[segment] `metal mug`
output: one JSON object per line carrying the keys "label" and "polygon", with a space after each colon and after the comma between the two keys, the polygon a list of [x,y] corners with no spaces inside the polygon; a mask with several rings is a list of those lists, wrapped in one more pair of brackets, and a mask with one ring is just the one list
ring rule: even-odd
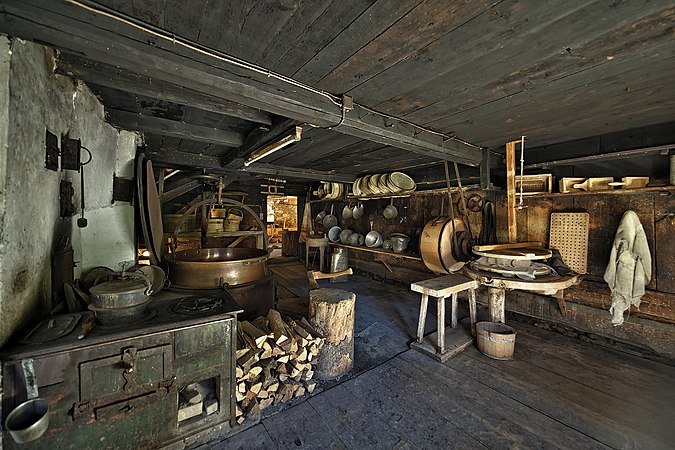
{"label": "metal mug", "polygon": [[38,396],[37,383],[35,377],[34,368],[32,359],[26,359],[21,361],[27,388],[27,394],[28,400],[22,403],[9,413],[5,422],[5,427],[15,441],[20,444],[32,441],[41,437],[49,427],[49,405],[48,401]]}

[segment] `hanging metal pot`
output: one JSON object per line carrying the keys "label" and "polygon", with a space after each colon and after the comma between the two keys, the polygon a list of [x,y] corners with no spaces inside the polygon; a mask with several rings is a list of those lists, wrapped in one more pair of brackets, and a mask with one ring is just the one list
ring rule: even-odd
{"label": "hanging metal pot", "polygon": [[359,219],[363,216],[364,212],[364,208],[361,202],[359,202],[355,207],[354,205],[352,216],[354,220],[358,220]]}
{"label": "hanging metal pot", "polygon": [[329,229],[328,233],[328,237],[331,242],[337,242],[340,240],[340,236],[342,232],[342,229],[338,226],[334,226]]}
{"label": "hanging metal pot", "polygon": [[393,198],[392,198],[389,205],[385,208],[383,212],[383,216],[387,219],[393,219],[397,217],[398,216],[398,212],[397,208],[393,205]]}
{"label": "hanging metal pot", "polygon": [[353,217],[353,210],[351,206],[349,205],[347,205],[343,208],[342,213],[342,218],[346,220],[354,218]]}
{"label": "hanging metal pot", "polygon": [[327,230],[338,224],[338,220],[336,216],[333,215],[334,206],[331,206],[331,212],[330,214],[325,216],[322,223]]}

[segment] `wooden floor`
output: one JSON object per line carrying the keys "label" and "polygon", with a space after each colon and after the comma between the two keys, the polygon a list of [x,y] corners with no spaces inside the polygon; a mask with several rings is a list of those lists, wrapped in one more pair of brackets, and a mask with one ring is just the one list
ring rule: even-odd
{"label": "wooden floor", "polygon": [[[407,348],[415,333],[420,297],[402,288],[352,275],[350,283],[340,285],[357,293],[355,334],[356,358],[355,376],[326,386],[323,391],[291,408],[263,419],[261,423],[225,440],[212,442],[204,448],[225,449],[273,448],[341,449],[385,448],[389,449],[418,448],[555,448],[578,449],[596,448],[639,449],[675,448],[675,368],[659,363],[592,345],[519,322],[509,322],[518,332],[515,360],[504,362],[485,357],[472,347],[443,364]],[[278,279],[295,280],[293,289],[300,293],[305,270],[300,264],[272,266]],[[426,333],[434,331],[435,310],[430,307]]]}

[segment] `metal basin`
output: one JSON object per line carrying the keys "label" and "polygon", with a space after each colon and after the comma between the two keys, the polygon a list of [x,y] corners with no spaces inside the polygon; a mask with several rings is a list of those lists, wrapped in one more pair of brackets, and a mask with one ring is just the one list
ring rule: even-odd
{"label": "metal basin", "polygon": [[190,289],[210,289],[245,284],[261,279],[268,275],[267,266],[268,253],[264,250],[247,248],[208,248],[204,249],[194,249],[178,252],[167,256],[168,272],[169,279],[174,287]]}

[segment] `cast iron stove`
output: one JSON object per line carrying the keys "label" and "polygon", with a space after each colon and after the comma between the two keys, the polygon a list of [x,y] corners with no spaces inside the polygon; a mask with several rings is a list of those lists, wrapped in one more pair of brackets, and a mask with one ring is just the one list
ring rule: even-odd
{"label": "cast iron stove", "polygon": [[[104,325],[95,323],[83,339],[78,339],[94,318],[92,311],[49,317],[22,333],[2,351],[2,421],[18,405],[26,400],[26,385],[21,360],[32,359],[39,395],[48,400],[50,407],[49,428],[40,439],[18,446],[3,429],[3,448],[154,448],[181,440],[197,442],[200,436],[215,426],[226,433],[233,424],[235,406],[233,393],[236,343],[236,316],[242,310],[226,290],[192,295],[160,292],[153,300],[144,316],[127,322]],[[183,394],[189,389],[201,391],[203,406],[186,405]],[[49,336],[53,329],[60,334]]]}

